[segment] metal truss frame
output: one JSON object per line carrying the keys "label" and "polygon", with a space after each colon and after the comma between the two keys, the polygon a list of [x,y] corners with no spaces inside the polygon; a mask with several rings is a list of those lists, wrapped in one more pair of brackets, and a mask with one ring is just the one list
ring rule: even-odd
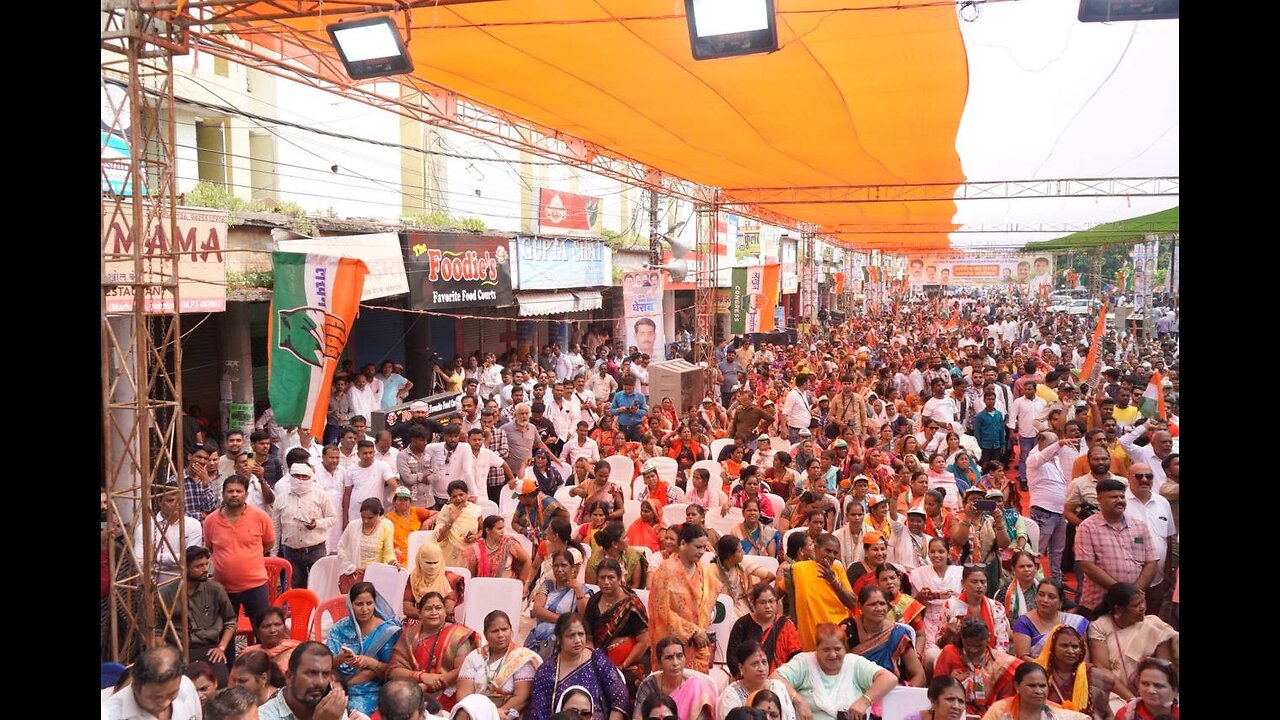
{"label": "metal truss frame", "polygon": [[727,188],[722,193],[743,202],[760,206],[894,202],[929,202],[963,200],[1035,198],[1048,197],[1090,197],[1175,196],[1179,194],[1179,177],[1162,176],[1134,178],[1084,178],[876,185],[846,186]]}
{"label": "metal truss frame", "polygon": [[[179,261],[174,242],[166,247],[163,238],[176,238],[174,82],[172,55],[185,51],[186,31],[163,16],[142,9],[138,0],[114,0],[103,4],[101,33],[104,121],[101,166],[102,256],[100,353],[104,415],[104,484],[108,498],[108,529],[104,532],[111,572],[107,621],[102,629],[111,660],[128,664],[155,634],[172,633],[187,652],[187,615],[173,606],[185,603],[185,534],[180,524],[178,546],[167,549],[178,562],[177,573],[155,573],[155,546],[145,541],[141,558],[132,556],[134,532],[153,538],[153,483],[183,477],[182,428],[181,327],[178,284]],[[107,140],[111,137],[128,140],[130,152],[126,161],[109,154]],[[108,298],[125,294],[133,298],[132,309],[108,311]],[[123,94],[107,87],[107,76],[119,74],[122,63],[127,80]],[[173,604],[162,603],[159,591],[176,584]],[[174,491],[182,503],[182,483]]]}
{"label": "metal truss frame", "polygon": [[715,333],[717,317],[717,283],[719,256],[716,251],[717,237],[717,225],[720,208],[714,204],[701,203],[695,206],[696,224],[696,257],[700,258],[696,264],[694,361],[706,363],[709,368],[715,364]]}
{"label": "metal truss frame", "polygon": [[[840,224],[835,226],[835,235],[874,234],[935,234],[939,233],[960,234],[1027,233],[1060,234],[1084,233],[1089,234],[1157,233],[1178,232],[1179,226],[1178,221],[1122,221],[1088,223],[984,224],[966,225],[958,227],[949,224],[863,223]],[[1099,227],[1104,224],[1108,227]]]}

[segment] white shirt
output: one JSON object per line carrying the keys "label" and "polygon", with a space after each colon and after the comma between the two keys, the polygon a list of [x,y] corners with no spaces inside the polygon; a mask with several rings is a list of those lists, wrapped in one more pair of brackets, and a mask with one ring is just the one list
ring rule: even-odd
{"label": "white shirt", "polygon": [[1026,465],[1028,477],[1028,485],[1031,496],[1030,505],[1052,512],[1061,514],[1064,507],[1067,483],[1055,458],[1063,446],[1056,442],[1046,447],[1043,451],[1036,447],[1029,453]]}
{"label": "white shirt", "polygon": [[482,396],[487,397],[492,396],[502,385],[501,377],[502,365],[495,364],[483,369],[479,376],[479,391]]}
{"label": "white shirt", "polygon": [[580,457],[585,457],[594,462],[601,460],[597,443],[588,436],[584,443],[580,445],[575,432],[575,436],[567,440],[564,445],[561,458],[563,460],[572,467]]}
{"label": "white shirt", "polygon": [[[197,519],[183,515],[180,523],[169,524],[158,513],[154,518],[152,528],[152,542],[153,554],[156,564],[169,568],[176,568],[178,563],[172,551],[185,552],[185,548],[203,545],[202,524]],[[141,565],[144,551],[143,526],[139,521],[134,534],[134,552],[137,562]],[[179,546],[179,529],[185,530],[185,546]]]}
{"label": "white shirt", "polygon": [[381,408],[381,396],[373,391],[372,385],[366,385],[362,391],[353,384],[348,390],[348,396],[351,408],[352,416],[362,415],[368,422],[372,422],[372,414]]}
{"label": "white shirt", "polygon": [[[983,392],[989,387],[991,388],[995,396],[995,408],[1000,411],[1007,422],[1010,417],[1011,405],[1014,400],[1012,390],[1009,386],[997,382],[990,386],[985,386],[984,385]],[[985,403],[980,407],[975,409],[976,412],[982,412],[985,408]]]}
{"label": "white shirt", "polygon": [[1152,585],[1160,584],[1164,577],[1164,566],[1168,545],[1168,538],[1176,536],[1177,532],[1175,525],[1171,506],[1168,500],[1153,491],[1148,501],[1144,503],[1135,496],[1128,488],[1126,494],[1127,505],[1125,511],[1125,517],[1142,520],[1148,528],[1148,536],[1157,561],[1157,572],[1152,581]]}
{"label": "white shirt", "polygon": [[618,386],[617,382],[612,376],[607,373],[602,376],[597,373],[588,378],[586,385],[586,390],[592,393],[595,397],[602,398],[608,397],[612,393],[617,390]]}
{"label": "white shirt", "polygon": [[557,435],[562,441],[568,439],[574,435],[576,430],[576,425],[579,419],[578,409],[573,401],[563,400],[558,403],[554,400],[546,404],[545,416],[551,421]]}
{"label": "white shirt", "polygon": [[[470,446],[466,445],[471,461],[471,476],[466,479],[474,494],[477,487],[487,487],[487,481],[490,470],[494,468],[500,468],[505,461],[498,453],[483,445],[478,453],[471,451]],[[477,495],[477,497],[487,497],[487,495]],[[464,444],[460,443],[460,450]]]}
{"label": "white shirt", "polygon": [[388,488],[386,481],[398,479],[395,470],[383,462],[374,460],[369,467],[363,467],[357,463],[346,469],[344,486],[352,488],[347,517],[347,523],[360,517],[360,504],[368,498],[377,497],[387,507],[386,497],[389,493],[394,492],[394,488]]}
{"label": "white shirt", "polygon": [[1017,340],[1019,325],[1015,320],[1006,320],[1002,325],[1002,332],[1003,340],[1007,342],[1014,342]]}
{"label": "white shirt", "polygon": [[1007,421],[1007,427],[1016,429],[1020,438],[1034,438],[1038,433],[1034,422],[1047,405],[1046,401],[1038,397],[1029,400],[1023,395],[1014,400]]}
{"label": "white shirt", "polygon": [[468,444],[460,442],[453,451],[449,451],[445,442],[429,443],[424,450],[431,463],[431,488],[435,498],[448,498],[448,485],[455,480],[467,482],[469,494],[479,497],[487,497],[487,492],[482,495],[477,489],[477,485],[473,476],[473,455]]}
{"label": "white shirt", "polygon": [[[317,482],[317,487],[323,489],[328,495],[336,514],[341,510],[346,477],[346,471],[340,464],[332,474],[327,471],[322,463],[315,463],[314,468],[313,482]],[[329,528],[326,548],[329,553],[335,552],[345,523],[335,522],[334,526]],[[285,475],[281,481],[291,476]]]}
{"label": "white shirt", "polygon": [[922,411],[922,416],[932,418],[935,422],[944,423],[954,428],[955,419],[959,412],[957,401],[948,394],[941,398],[930,398],[925,404]]}
{"label": "white shirt", "polygon": [[[280,521],[280,545],[300,550],[322,543],[327,543],[329,529],[338,524],[337,513],[328,492],[323,488],[314,485],[313,478],[311,490],[303,495],[297,495],[283,488],[285,494],[278,496],[276,504]],[[316,520],[316,528],[306,528],[306,523],[311,520]],[[298,482],[290,477],[292,484]],[[278,483],[277,487],[283,487]]]}
{"label": "white shirt", "polygon": [[[111,695],[101,706],[101,720],[156,720],[154,715],[141,709],[134,698],[132,684]],[[180,681],[179,691],[171,706],[172,711],[171,716],[172,720],[204,720],[201,702],[193,681],[184,675]]]}
{"label": "white shirt", "polygon": [[562,353],[557,355],[553,355],[553,370],[558,380],[570,379],[572,377],[573,365],[568,355]]}
{"label": "white shirt", "polygon": [[[1143,463],[1148,465],[1154,475],[1152,489],[1152,494],[1158,494],[1160,488],[1166,480],[1166,475],[1160,458],[1158,458],[1150,444],[1143,446],[1134,445],[1134,442],[1148,431],[1150,421],[1134,428],[1119,438],[1120,444],[1130,458],[1131,463]],[[1176,445],[1171,452],[1177,452],[1178,449]]]}
{"label": "white shirt", "polygon": [[793,387],[788,394],[784,402],[783,413],[789,428],[801,429],[810,428],[812,417],[809,406],[802,393],[798,388]]}
{"label": "white shirt", "polygon": [[923,391],[924,387],[924,382],[923,373],[917,368],[911,371],[908,375],[908,384],[910,392],[919,396]]}
{"label": "white shirt", "polygon": [[375,449],[375,460],[384,462],[392,468],[396,468],[396,459],[400,451],[393,446],[389,448],[387,453],[385,454]]}
{"label": "white shirt", "polygon": [[636,364],[632,364],[630,372],[636,378],[639,387],[639,391],[647,396],[649,393],[649,370]]}
{"label": "white shirt", "polygon": [[[322,445],[313,439],[310,446],[303,449],[308,452],[312,462],[310,464],[314,466],[319,465],[322,461],[323,449]],[[301,447],[301,443],[297,440],[296,435],[291,435],[293,441],[288,441],[281,451],[281,458],[282,462],[288,451],[295,447]],[[285,474],[288,475],[287,468],[283,468],[286,470]]]}
{"label": "white shirt", "polygon": [[349,455],[343,452],[340,446],[339,450],[339,466],[343,469],[348,469],[358,464],[358,448],[353,446],[352,450]]}

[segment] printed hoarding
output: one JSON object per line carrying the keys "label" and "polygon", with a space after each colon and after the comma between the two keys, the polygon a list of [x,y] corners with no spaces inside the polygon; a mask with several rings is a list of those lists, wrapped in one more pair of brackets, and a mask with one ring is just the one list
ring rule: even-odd
{"label": "printed hoarding", "polygon": [[471,307],[504,307],[513,304],[509,242],[506,237],[460,233],[406,232],[401,234],[412,305],[414,309],[455,309]]}

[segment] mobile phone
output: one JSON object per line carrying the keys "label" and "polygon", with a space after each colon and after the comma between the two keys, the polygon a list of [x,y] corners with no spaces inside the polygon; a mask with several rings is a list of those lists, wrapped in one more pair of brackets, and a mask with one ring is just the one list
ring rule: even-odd
{"label": "mobile phone", "polygon": [[248,451],[244,453],[247,460],[251,462],[256,460],[255,452],[251,451]]}
{"label": "mobile phone", "polygon": [[322,692],[321,697],[325,697],[329,695],[332,689],[332,684],[327,684]]}
{"label": "mobile phone", "polygon": [[993,513],[997,507],[997,503],[993,500],[981,499],[976,501],[975,500],[975,505],[979,512],[988,513]]}

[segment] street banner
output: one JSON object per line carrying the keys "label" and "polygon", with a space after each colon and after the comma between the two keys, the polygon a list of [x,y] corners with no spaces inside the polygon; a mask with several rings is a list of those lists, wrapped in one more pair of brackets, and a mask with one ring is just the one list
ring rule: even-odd
{"label": "street banner", "polygon": [[600,198],[545,188],[540,188],[537,233],[545,235],[598,238],[602,236],[603,228]]}
{"label": "street banner", "polygon": [[268,320],[268,396],[277,423],[282,426],[308,426],[315,437],[323,437],[333,377],[357,314],[368,268],[362,260],[327,255],[274,252],[273,256],[274,270],[274,289]]}
{"label": "street banner", "polygon": [[412,307],[417,310],[458,309],[484,307],[505,307],[513,304],[511,261],[508,237],[465,233],[412,231],[401,234]]}
{"label": "street banner", "polygon": [[663,310],[664,274],[657,270],[643,270],[623,273],[624,310],[627,345],[637,347],[639,351],[657,360],[665,359],[665,339]]}

